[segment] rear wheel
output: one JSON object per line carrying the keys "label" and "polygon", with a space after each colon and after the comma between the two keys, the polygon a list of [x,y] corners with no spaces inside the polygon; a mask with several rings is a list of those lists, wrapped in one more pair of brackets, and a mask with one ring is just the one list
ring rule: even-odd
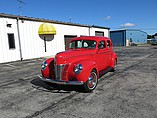
{"label": "rear wheel", "polygon": [[85,92],[89,92],[93,91],[96,87],[98,82],[98,79],[97,74],[95,70],[92,70],[88,79],[84,84],[83,87],[83,91]]}
{"label": "rear wheel", "polygon": [[112,73],[113,72],[116,70],[117,60],[115,58],[114,63],[114,65],[112,69]]}

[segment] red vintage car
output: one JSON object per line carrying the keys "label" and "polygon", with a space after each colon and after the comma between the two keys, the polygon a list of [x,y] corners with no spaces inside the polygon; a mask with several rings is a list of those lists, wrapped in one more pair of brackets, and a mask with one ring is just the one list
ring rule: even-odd
{"label": "red vintage car", "polygon": [[66,51],[56,54],[55,58],[50,58],[43,62],[41,70],[42,75],[40,76],[39,76],[41,80],[45,81],[47,83],[52,83],[64,85],[80,85],[80,89],[81,87],[84,92],[90,92],[96,88],[98,82],[98,78],[99,78],[103,75],[109,71],[114,71],[117,63],[117,56],[113,49],[112,43],[111,39],[107,38],[108,37],[88,36],[81,36],[83,37],[79,37],[73,38],[70,42],[69,47]]}

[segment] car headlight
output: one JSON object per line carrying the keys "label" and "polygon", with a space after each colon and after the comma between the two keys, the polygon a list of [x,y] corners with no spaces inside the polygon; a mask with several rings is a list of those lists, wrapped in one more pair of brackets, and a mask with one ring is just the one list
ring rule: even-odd
{"label": "car headlight", "polygon": [[41,66],[41,70],[45,70],[47,66],[48,65],[46,61],[44,62],[43,62]]}
{"label": "car headlight", "polygon": [[84,67],[80,64],[78,64],[74,67],[74,71],[76,75],[77,74],[81,73],[81,72],[83,68]]}

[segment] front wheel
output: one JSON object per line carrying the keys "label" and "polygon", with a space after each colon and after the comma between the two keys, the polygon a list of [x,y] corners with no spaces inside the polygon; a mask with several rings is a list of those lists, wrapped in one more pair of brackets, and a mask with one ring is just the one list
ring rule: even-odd
{"label": "front wheel", "polygon": [[98,82],[98,79],[97,74],[95,70],[92,70],[88,79],[84,84],[82,87],[83,87],[83,91],[85,92],[89,92],[93,91],[96,87]]}

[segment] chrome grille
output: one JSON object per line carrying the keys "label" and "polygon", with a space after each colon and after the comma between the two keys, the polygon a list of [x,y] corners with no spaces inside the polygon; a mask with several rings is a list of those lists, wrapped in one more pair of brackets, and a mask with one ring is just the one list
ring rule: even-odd
{"label": "chrome grille", "polygon": [[66,65],[63,64],[59,65],[54,65],[55,69],[55,76],[56,80],[61,80],[62,76],[62,72],[65,66]]}

